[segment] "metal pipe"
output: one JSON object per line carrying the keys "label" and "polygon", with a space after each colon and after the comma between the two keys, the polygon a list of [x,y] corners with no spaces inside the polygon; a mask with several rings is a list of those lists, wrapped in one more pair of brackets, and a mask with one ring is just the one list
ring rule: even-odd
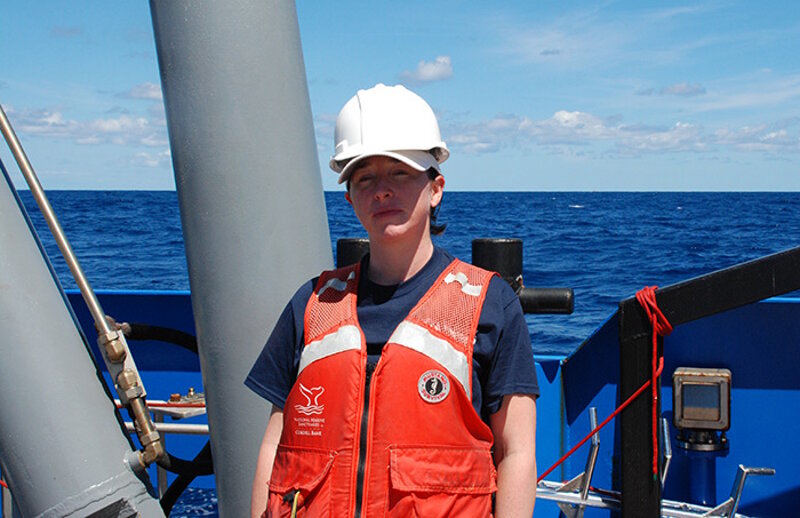
{"label": "metal pipe", "polygon": [[[132,453],[130,442],[120,424],[113,404],[98,375],[97,368],[60,289],[51,266],[9,177],[0,162],[0,328],[0,394],[13,397],[0,397],[0,468],[12,491],[20,516],[121,516],[164,517],[158,501],[149,494],[143,478],[131,470],[126,463]],[[60,424],[57,433],[53,433],[53,423]]]}
{"label": "metal pipe", "polygon": [[[598,454],[600,442],[597,432],[592,438],[590,451],[587,459],[581,493],[582,498],[587,499],[589,492]],[[590,430],[597,428],[597,408],[592,406],[589,410],[590,426]]]}
{"label": "metal pipe", "polygon": [[570,492],[560,492],[561,489],[564,484],[543,480],[537,484],[536,498],[540,500],[546,500],[579,506],[586,506],[612,510],[618,510],[620,507],[620,498],[619,494],[600,494],[596,492],[591,492],[585,499],[578,491]]}
{"label": "metal pipe", "polygon": [[522,274],[523,254],[523,245],[522,240],[514,238],[480,238],[472,240],[472,264],[496,272],[512,287],[519,297],[523,310],[527,314],[572,314],[574,307],[574,291],[570,288],[535,288],[525,287]]}
{"label": "metal pipe", "polygon": [[[172,423],[155,422],[155,429],[162,433],[166,433],[186,435],[208,435],[209,431],[208,425],[204,424]],[[135,432],[135,426],[133,422],[125,421],[126,430],[130,433]]]}
{"label": "metal pipe", "polygon": [[138,436],[144,448],[137,456],[142,468],[163,457],[166,453],[158,433],[155,429],[145,404],[146,391],[122,333],[111,327],[99,302],[48,200],[32,166],[1,105],[0,108],[0,129],[30,189],[77,284],[93,318],[98,332],[98,343],[108,370],[115,382],[115,387],[123,404],[129,407],[138,425]]}
{"label": "metal pipe", "polygon": [[369,251],[369,240],[366,238],[339,238],[336,244],[336,263],[339,268],[360,261]]}
{"label": "metal pipe", "polygon": [[150,4],[189,273],[192,304],[210,426],[219,512],[222,518],[248,516],[256,459],[270,410],[269,405],[242,384],[285,305],[300,284],[332,265],[332,254],[295,6],[293,0],[237,0],[225,2],[199,2],[192,0],[150,0]]}
{"label": "metal pipe", "polygon": [[34,198],[42,213],[88,307],[98,329],[101,334],[108,334],[113,331],[106,320],[102,308],[89,283],[60,224],[28,159],[1,105],[0,107],[0,129],[29,187]]}
{"label": "metal pipe", "polygon": [[[619,492],[613,491],[605,491],[601,492],[593,491],[585,499],[577,492],[561,492],[562,483],[556,483],[545,480],[538,484],[536,496],[537,500],[549,501],[577,506],[585,506],[614,511],[618,511],[621,507],[621,496]],[[738,518],[748,518],[744,515],[730,511],[735,497],[731,497],[725,504],[724,510],[721,505],[716,508],[685,502],[663,499],[659,516],[673,518],[731,517],[735,515]],[[737,480],[734,484],[734,492],[739,485],[739,479],[737,474]]]}
{"label": "metal pipe", "polygon": [[671,462],[672,454],[672,449],[669,430],[669,425],[666,418],[661,419],[662,426],[661,431],[662,443],[663,441],[662,447],[664,454],[664,458],[661,476],[661,481],[662,487],[664,486]]}

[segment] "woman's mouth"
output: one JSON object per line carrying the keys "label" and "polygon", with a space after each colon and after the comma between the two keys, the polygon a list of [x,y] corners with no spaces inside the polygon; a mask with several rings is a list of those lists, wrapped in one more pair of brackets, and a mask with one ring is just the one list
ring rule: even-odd
{"label": "woman's mouth", "polygon": [[391,216],[402,213],[402,209],[394,207],[386,207],[373,211],[373,217],[379,218]]}

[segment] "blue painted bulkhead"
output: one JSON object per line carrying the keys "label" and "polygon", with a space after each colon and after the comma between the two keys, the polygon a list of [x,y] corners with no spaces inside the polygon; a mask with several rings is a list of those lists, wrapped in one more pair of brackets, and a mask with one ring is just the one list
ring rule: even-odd
{"label": "blue painted bulkhead", "polygon": [[[179,346],[165,342],[132,340],[128,342],[145,387],[148,400],[168,400],[173,393],[186,394],[191,387],[197,392],[204,392],[199,360],[197,355]],[[97,290],[96,294],[106,314],[120,322],[139,323],[176,329],[194,336],[195,330],[189,291],[131,291]],[[113,395],[117,396],[98,350],[93,321],[78,290],[68,290],[67,295],[76,316]],[[207,436],[166,434],[165,445],[169,453],[182,459],[192,460],[208,440]],[[207,424],[206,415],[177,420],[165,416],[165,423]],[[202,476],[195,479],[192,487],[215,488],[213,476]],[[154,488],[157,483],[155,466],[149,468]],[[137,449],[141,447],[133,433],[132,438]],[[169,473],[168,482],[174,481],[175,475]],[[131,421],[124,410],[123,419]]]}
{"label": "blue painted bulkhead", "polygon": [[[800,429],[800,377],[796,371],[800,360],[800,299],[774,298],[679,326],[664,341],[664,367],[661,392],[662,414],[669,422],[673,455],[664,490],[664,499],[690,502],[702,481],[703,465],[709,466],[713,476],[711,491],[718,505],[729,497],[739,465],[775,468],[775,476],[752,476],[747,479],[738,512],[750,516],[795,516],[800,500],[800,483],[796,477],[800,461],[800,446],[793,431]],[[680,449],[676,441],[677,432],[672,421],[672,373],[679,367],[727,368],[732,372],[731,426],[727,434],[730,450],[705,460]],[[565,413],[564,431],[568,446],[576,443],[589,431],[587,411],[590,406],[597,406],[600,422],[619,405],[617,390],[619,375],[618,319],[614,314],[563,363]],[[601,433],[601,451],[592,486],[618,489],[620,448],[619,432],[611,422]],[[567,479],[582,471],[589,446],[584,446],[561,476]]]}
{"label": "blue painted bulkhead", "polygon": [[[664,341],[665,366],[662,378],[662,412],[669,422],[673,456],[664,491],[664,498],[690,502],[699,479],[698,463],[678,447],[672,419],[671,375],[678,366],[726,368],[732,372],[731,427],[727,434],[730,450],[706,463],[714,473],[712,490],[719,504],[729,496],[738,465],[776,468],[776,476],[749,476],[738,512],[754,516],[792,516],[800,503],[800,485],[795,474],[800,463],[800,447],[793,431],[800,429],[800,378],[796,371],[800,358],[800,299],[774,298],[677,327]],[[541,356],[536,359],[541,395],[537,404],[537,461],[540,474],[551,465],[589,432],[588,408],[596,406],[600,422],[619,404],[617,390],[619,374],[618,318],[613,314],[570,357]],[[130,345],[151,399],[168,399],[171,393],[185,394],[190,387],[203,391],[198,356],[172,344],[130,341]],[[105,311],[117,320],[169,327],[193,334],[194,329],[189,292],[101,291],[97,294]],[[601,446],[592,487],[618,490],[620,448],[617,424],[611,421],[600,433]],[[166,441],[168,452],[189,460],[205,445],[206,437],[168,435]],[[588,443],[546,478],[552,481],[568,480],[583,471],[589,448]],[[81,325],[96,353],[93,324],[77,292],[67,293]],[[553,502],[538,500],[536,516],[558,516],[558,508]],[[196,479],[194,487],[213,487],[213,479],[209,476]],[[586,516],[606,516],[606,511],[589,511]],[[194,417],[185,422],[205,423],[205,417]]]}

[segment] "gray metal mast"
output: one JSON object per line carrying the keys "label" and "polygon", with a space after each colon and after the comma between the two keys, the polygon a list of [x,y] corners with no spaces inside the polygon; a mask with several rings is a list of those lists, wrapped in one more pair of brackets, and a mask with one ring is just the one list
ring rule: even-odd
{"label": "gray metal mast", "polygon": [[108,396],[59,286],[19,204],[9,177],[4,173],[0,179],[0,359],[0,467],[11,488],[15,502],[23,516],[61,517],[106,516],[164,517],[159,503],[147,490],[147,483],[132,470],[131,464],[138,463],[117,417],[114,403]]}
{"label": "gray metal mast", "polygon": [[285,304],[299,285],[333,263],[296,14],[294,2],[283,0],[250,0],[203,3],[189,0],[150,0],[176,182],[179,198],[210,429],[221,517],[247,517],[255,464],[270,406],[243,386],[243,381]]}

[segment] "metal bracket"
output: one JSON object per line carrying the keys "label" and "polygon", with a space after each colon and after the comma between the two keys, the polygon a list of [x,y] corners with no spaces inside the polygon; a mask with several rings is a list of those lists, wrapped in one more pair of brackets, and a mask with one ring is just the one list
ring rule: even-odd
{"label": "metal bracket", "polygon": [[[560,493],[576,492],[580,493],[580,503],[576,503],[558,502],[558,505],[564,515],[568,518],[582,518],[584,513],[598,454],[600,443],[598,434],[593,434],[591,441],[591,445],[587,459],[584,472],[578,475],[564,484],[555,492]],[[590,430],[594,430],[597,426],[597,408],[592,406],[589,410]]]}
{"label": "metal bracket", "polygon": [[666,418],[662,418],[661,422],[662,426],[661,441],[662,450],[664,453],[664,462],[661,474],[661,483],[663,488],[667,476],[672,456],[672,451],[669,433],[669,425]]}
{"label": "metal bracket", "polygon": [[775,469],[771,468],[760,468],[746,467],[743,465],[739,465],[730,496],[727,500],[703,515],[703,517],[726,517],[731,518],[735,517],[740,501],[744,486],[745,481],[748,475],[775,475]]}
{"label": "metal bracket", "polygon": [[[540,482],[537,489],[537,499],[555,501],[564,515],[569,518],[581,518],[586,507],[593,507],[618,512],[621,508],[621,495],[615,491],[589,490],[589,497],[582,497],[581,492],[584,488],[588,488],[591,474],[587,477],[586,471],[563,485],[545,481]],[[745,480],[749,474],[758,475],[773,475],[776,471],[771,468],[753,468],[740,465],[733,486],[730,498],[713,509],[705,506],[689,503],[664,499],[661,503],[660,516],[667,518],[748,518],[736,512],[742,495]]]}

